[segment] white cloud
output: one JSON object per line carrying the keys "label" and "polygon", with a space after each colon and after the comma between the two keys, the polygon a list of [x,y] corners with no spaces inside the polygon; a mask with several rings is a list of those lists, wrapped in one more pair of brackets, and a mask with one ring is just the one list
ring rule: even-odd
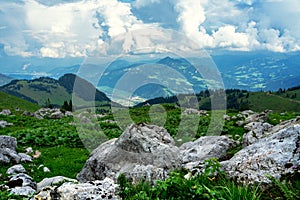
{"label": "white cloud", "polygon": [[247,50],[249,46],[249,39],[247,34],[246,33],[242,33],[236,32],[236,27],[229,25],[228,26],[220,27],[217,32],[213,32],[212,37],[213,35],[215,46],[220,47],[222,48],[227,47],[235,49],[243,50]]}
{"label": "white cloud", "polygon": [[22,70],[27,70],[27,68],[32,64],[30,63],[26,64],[24,64]]}
{"label": "white cloud", "polygon": [[[79,57],[91,55],[95,52],[108,53],[114,51],[109,46],[111,38],[115,43],[117,35],[140,29],[145,30],[148,26],[152,32],[143,36],[127,36],[132,38],[119,47],[128,52],[137,47],[144,46],[164,47],[171,42],[166,36],[167,32],[160,27],[170,27],[183,33],[194,41],[202,48],[220,48],[234,50],[257,50],[264,49],[282,52],[300,50],[300,1],[296,0],[226,0],[222,1],[218,0],[170,0],[162,5],[162,0],[137,0],[130,3],[126,3],[115,0],[76,0],[64,1],[58,0],[50,4],[37,0],[24,0],[22,1],[8,1],[0,2],[0,43],[4,44],[5,52],[10,55],[33,56],[52,57],[57,58],[70,56]],[[162,13],[153,12],[160,6],[168,10],[168,14],[173,11],[171,20]],[[140,16],[149,8],[154,10],[145,14],[145,18]],[[137,10],[141,12],[134,12],[137,16],[133,15],[132,10]],[[156,17],[151,17],[152,13],[156,13]],[[155,33],[158,38],[154,39]],[[139,17],[146,21],[141,21]],[[170,26],[166,25],[170,21]],[[162,18],[160,22],[159,15]]]}

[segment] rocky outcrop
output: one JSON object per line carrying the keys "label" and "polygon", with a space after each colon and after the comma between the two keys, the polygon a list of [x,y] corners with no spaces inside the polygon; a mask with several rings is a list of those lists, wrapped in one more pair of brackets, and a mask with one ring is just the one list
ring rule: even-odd
{"label": "rocky outcrop", "polygon": [[64,113],[61,112],[60,109],[54,109],[46,108],[42,108],[37,111],[33,113],[33,116],[39,119],[47,118],[54,119],[59,119],[63,117],[64,117]]}
{"label": "rocky outcrop", "polygon": [[91,199],[98,200],[116,200],[121,199],[117,195],[118,184],[117,186],[112,179],[106,178],[100,181],[99,180],[93,181],[86,183],[82,183],[78,184],[69,182],[64,183],[60,186],[46,187],[41,190],[34,198],[36,200],[47,200],[51,199],[60,200],[72,200],[70,199],[83,200]]}
{"label": "rocky outcrop", "polygon": [[12,194],[14,195],[25,196],[29,196],[33,195],[36,191],[37,186],[33,179],[31,177],[24,173],[19,173],[9,177],[9,181],[5,184],[11,189],[7,190]]}
{"label": "rocky outcrop", "polygon": [[17,165],[15,165],[9,168],[6,173],[9,175],[11,175],[21,173],[26,173],[26,171],[24,167],[22,166],[24,165],[19,164]]}
{"label": "rocky outcrop", "polygon": [[149,181],[164,179],[167,175],[168,171],[178,167],[180,167],[181,162],[179,148],[175,146],[175,142],[168,132],[163,128],[153,125],[140,124],[139,125],[131,124],[118,139],[114,139],[102,144],[96,149],[92,153],[90,157],[87,161],[84,167],[77,177],[79,181],[83,182],[95,180],[100,180],[108,177],[116,180],[119,175],[123,173],[128,177],[132,178],[133,181],[143,179]]}
{"label": "rocky outcrop", "polygon": [[[239,181],[246,183],[268,183],[272,182],[266,177],[269,175],[275,178],[279,178],[285,174],[292,173],[299,168],[300,164],[300,124],[290,123],[282,129],[275,132],[270,132],[264,137],[260,139],[236,153],[230,160],[221,162],[223,168],[230,176],[235,178]],[[273,130],[278,129],[277,125]],[[278,126],[282,128],[282,125]]]}
{"label": "rocky outcrop", "polygon": [[7,148],[13,151],[16,151],[17,147],[17,142],[16,138],[10,136],[6,136],[2,135],[4,136],[0,136],[0,148]]}
{"label": "rocky outcrop", "polygon": [[183,164],[183,167],[189,169],[190,171],[195,170],[192,168],[195,168],[200,167],[202,163],[203,164],[205,160],[212,158],[217,158],[221,159],[225,158],[227,154],[227,150],[233,147],[234,145],[234,141],[230,139],[226,136],[203,136],[205,137],[200,137],[200,138],[193,142],[184,143],[184,144],[180,146],[180,152]]}
{"label": "rocky outcrop", "polygon": [[265,111],[260,113],[256,113],[250,110],[249,110],[239,113],[235,118],[241,119],[235,123],[239,126],[241,126],[254,122],[264,122],[268,120],[268,113],[273,112],[269,110],[267,110]]}
{"label": "rocky outcrop", "polygon": [[79,182],[75,179],[71,179],[66,177],[60,176],[55,176],[57,177],[46,178],[41,181],[42,182],[37,183],[37,191],[39,192],[45,188],[50,187],[57,186],[61,185],[66,182],[74,183],[78,183]]}
{"label": "rocky outcrop", "polygon": [[30,162],[32,161],[31,157],[23,153],[18,153],[16,152],[17,146],[17,142],[16,138],[8,136],[0,136],[0,163],[15,163],[26,162]]}
{"label": "rocky outcrop", "polygon": [[254,143],[261,138],[265,136],[268,131],[270,131],[273,126],[274,125],[268,124],[270,123],[257,122],[253,122],[244,126],[244,129],[248,131],[250,131],[249,132],[243,135],[243,147],[245,147]]}

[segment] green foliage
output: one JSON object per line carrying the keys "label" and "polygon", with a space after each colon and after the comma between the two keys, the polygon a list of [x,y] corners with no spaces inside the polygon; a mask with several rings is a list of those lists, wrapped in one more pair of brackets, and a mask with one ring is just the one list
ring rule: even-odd
{"label": "green foliage", "polygon": [[205,163],[204,173],[196,176],[190,179],[185,179],[184,176],[187,172],[183,170],[170,173],[168,178],[163,181],[157,181],[155,185],[150,184],[142,181],[135,185],[134,185],[123,175],[119,175],[118,182],[120,185],[120,196],[124,199],[148,200],[153,199],[168,199],[172,200],[183,199],[181,200],[190,199],[220,199],[224,200],[226,199],[230,200],[234,199],[238,200],[259,199],[262,193],[258,188],[260,187],[244,186],[228,179],[220,169],[220,165],[216,159],[208,159]]}
{"label": "green foliage", "polygon": [[25,199],[21,196],[18,196],[9,194],[9,192],[7,191],[1,191],[0,189],[0,200],[7,200],[11,199],[18,200],[23,200]]}
{"label": "green foliage", "polygon": [[21,115],[14,115],[12,116],[0,116],[0,118],[14,124],[13,126],[0,129],[0,135],[9,135],[17,138],[19,146],[52,146],[62,145],[70,147],[84,147],[77,133],[75,126],[68,124],[73,121],[73,118],[51,119],[44,119],[40,120],[33,117]]}
{"label": "green foliage", "polygon": [[300,113],[298,112],[291,112],[293,113],[287,112],[283,112],[285,113],[273,113],[269,114],[268,124],[269,123],[273,125],[276,125],[283,121],[289,120],[295,118],[300,115]]}
{"label": "green foliage", "polygon": [[300,173],[298,172],[297,172],[291,176],[287,176],[283,178],[280,180],[274,178],[270,176],[267,176],[273,183],[274,184],[272,188],[268,189],[270,193],[273,197],[277,197],[277,199],[294,200],[300,199]]}

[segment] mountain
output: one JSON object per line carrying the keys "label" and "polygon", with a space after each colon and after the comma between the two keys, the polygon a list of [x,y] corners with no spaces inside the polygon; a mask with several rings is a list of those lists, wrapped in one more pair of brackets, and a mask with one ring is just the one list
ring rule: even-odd
{"label": "mountain", "polygon": [[[73,74],[66,74],[57,80],[52,78],[46,77],[42,77],[37,79],[31,80],[14,80],[10,83],[1,87],[0,90],[12,95],[22,98],[41,105],[45,105],[45,102],[49,99],[51,104],[55,106],[61,106],[64,101],[75,100],[77,105],[79,104],[83,105],[87,102],[97,101],[100,104],[106,104],[111,101],[105,94],[99,91],[90,83]],[[94,99],[90,98],[92,97],[94,91],[96,95]],[[76,83],[77,88],[73,88],[74,83]]]}
{"label": "mountain", "polygon": [[[290,53],[278,53],[262,51],[263,52],[224,52],[211,56],[211,60],[215,63],[222,77],[224,83],[225,89],[236,89],[254,91],[275,91],[281,88],[288,88],[297,86],[300,82],[300,52]],[[194,66],[188,62],[189,59],[171,57],[167,56],[158,60],[145,60],[134,63],[122,60],[118,62],[114,62],[112,66],[108,66],[97,85],[97,87],[106,92],[109,97],[115,89],[120,90],[115,86],[121,78],[129,74],[140,73],[142,77],[149,72],[149,77],[144,78],[146,82],[154,78],[158,79],[164,82],[170,83],[179,88],[185,89],[188,84],[192,86],[193,92],[197,93],[203,90],[207,89],[206,80],[196,72]],[[165,97],[171,94],[171,89],[157,84],[141,85],[133,94],[129,87],[133,84],[128,83],[128,87],[118,92],[126,94],[129,93],[136,99],[152,99],[158,97]],[[150,63],[166,67],[164,71],[162,67],[157,71],[154,66],[150,66],[148,72],[144,72],[146,69],[141,67]],[[202,65],[204,71],[210,69],[205,64]],[[187,91],[183,92],[174,90],[173,93],[188,93]],[[176,73],[183,75],[174,79]],[[137,82],[138,77],[129,81],[133,82]],[[158,72],[153,76],[155,70]],[[151,72],[151,67],[154,69]]]}
{"label": "mountain", "polygon": [[293,87],[299,85],[300,81],[300,52],[292,53],[286,53],[286,54],[270,52],[242,53],[243,52],[237,53],[218,55],[212,56],[212,58],[216,64],[222,75],[225,86],[227,89],[234,88],[256,91],[262,90],[267,91],[269,90],[274,91],[278,90],[280,88],[288,88]]}
{"label": "mountain", "polygon": [[3,74],[0,74],[0,86],[4,85],[12,81],[14,79]]}

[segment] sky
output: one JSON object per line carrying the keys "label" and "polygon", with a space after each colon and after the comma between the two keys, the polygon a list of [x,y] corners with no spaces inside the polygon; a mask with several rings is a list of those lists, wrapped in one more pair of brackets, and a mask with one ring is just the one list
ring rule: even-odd
{"label": "sky", "polygon": [[[12,56],[52,58],[58,58],[94,56],[98,53],[105,54],[113,54],[115,50],[127,51],[148,46],[164,48],[170,43],[168,36],[171,31],[179,32],[197,44],[200,48],[212,50],[251,51],[266,50],[276,52],[291,52],[300,50],[300,0],[294,0],[63,0],[0,0],[0,54]],[[120,43],[118,38],[123,34],[128,38],[127,42]],[[141,37],[137,37],[131,32],[142,32]],[[113,43],[118,45],[112,48]]]}

